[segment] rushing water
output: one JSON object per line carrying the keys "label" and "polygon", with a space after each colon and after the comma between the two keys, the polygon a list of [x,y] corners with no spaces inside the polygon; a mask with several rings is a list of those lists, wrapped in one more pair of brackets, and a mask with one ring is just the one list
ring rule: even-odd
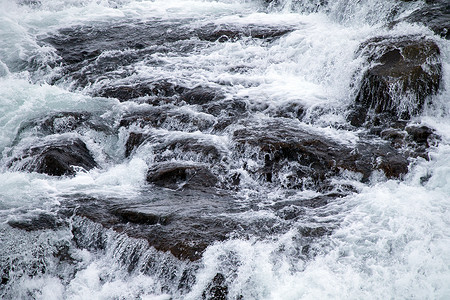
{"label": "rushing water", "polygon": [[[403,19],[427,4],[421,1],[373,0],[283,0],[279,1],[115,0],[0,0],[0,291],[1,299],[426,299],[449,299],[450,289],[450,43],[426,27]],[[297,138],[316,139],[340,152],[382,143],[364,128],[350,126],[347,117],[366,69],[370,67],[360,45],[379,36],[394,38],[404,36],[425,37],[438,45],[443,72],[438,93],[426,99],[431,104],[407,122],[433,129],[435,138],[424,155],[409,159],[408,173],[398,178],[383,175],[378,169],[366,174],[343,167],[336,173],[326,173],[327,165],[315,166],[328,177],[323,180],[291,158],[277,165],[276,157],[264,153],[267,140],[296,146]],[[83,144],[92,156],[94,168],[77,168],[71,176],[52,176],[35,171],[31,148],[68,143],[75,146]],[[149,170],[174,166],[188,175],[186,186],[148,175]],[[140,141],[130,146],[132,136]],[[407,101],[407,96],[399,95],[400,101]]]}

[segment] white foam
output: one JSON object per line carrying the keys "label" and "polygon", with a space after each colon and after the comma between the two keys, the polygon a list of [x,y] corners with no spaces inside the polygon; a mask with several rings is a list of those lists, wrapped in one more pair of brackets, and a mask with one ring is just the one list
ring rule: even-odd
{"label": "white foam", "polygon": [[[325,251],[320,253],[304,265],[292,265],[292,254],[287,250],[298,246],[298,237],[294,229],[275,241],[256,241],[230,240],[208,248],[204,256],[204,270],[200,272],[198,283],[187,299],[195,299],[217,272],[231,272],[230,268],[237,265],[230,288],[231,296],[242,294],[246,297],[262,299],[311,299],[324,298],[343,299],[354,298],[395,299],[422,298],[445,299],[450,293],[448,285],[450,278],[450,235],[448,231],[450,223],[449,181],[450,169],[449,150],[448,146],[441,146],[434,154],[430,162],[423,161],[412,170],[413,177],[404,182],[390,181],[363,188],[360,194],[349,196],[339,203],[341,215],[332,217],[335,221],[341,218],[341,225],[328,238],[324,237],[319,243],[326,245]],[[427,176],[432,169],[431,177],[425,185],[421,185],[418,175]]]}
{"label": "white foam", "polygon": [[[353,101],[355,90],[349,87],[355,80],[352,76],[363,66],[363,58],[355,56],[355,51],[362,41],[381,35],[432,35],[425,27],[401,22],[392,29],[379,26],[399,4],[394,0],[334,1],[318,13],[311,13],[311,7],[302,2],[285,1],[280,5],[286,9],[273,13],[263,13],[260,4],[235,1],[123,1],[41,0],[41,5],[34,7],[20,6],[11,1],[0,1],[0,100],[0,151],[5,155],[25,121],[62,111],[94,112],[117,123],[121,114],[128,111],[145,110],[149,105],[119,104],[117,100],[89,97],[35,80],[22,66],[35,59],[48,76],[47,64],[55,60],[54,49],[36,43],[36,35],[52,33],[60,28],[75,25],[158,19],[184,19],[198,26],[212,23],[245,27],[254,24],[275,28],[288,27],[294,30],[270,43],[255,39],[245,39],[212,44],[190,56],[174,54],[158,54],[165,64],[164,68],[137,63],[134,78],[168,79],[191,86],[204,83],[229,86],[223,87],[229,98],[250,98],[250,102],[274,108],[296,103],[306,108],[308,124],[302,127],[351,146],[358,140],[357,133],[329,127],[346,122],[340,109]],[[319,209],[322,214],[308,216],[310,223],[332,221],[334,231],[318,241],[312,241],[301,236],[298,229],[305,223],[298,223],[287,233],[267,239],[230,239],[207,248],[193,288],[185,299],[198,299],[217,273],[226,274],[231,298],[243,295],[245,299],[412,299],[447,299],[450,295],[450,180],[450,105],[448,101],[450,89],[450,43],[433,35],[440,46],[443,65],[443,81],[440,94],[433,98],[423,115],[416,118],[417,123],[432,127],[442,137],[430,154],[430,160],[417,160],[404,181],[375,180],[369,184],[357,183],[356,174],[344,173],[341,184],[351,183],[361,191]],[[49,210],[59,205],[63,196],[79,194],[125,199],[139,196],[151,158],[144,147],[132,159],[117,163],[123,149],[114,148],[116,140],[105,141],[91,132],[85,132],[82,136],[103,167],[80,173],[73,177],[54,178],[43,174],[0,171],[0,208],[3,222],[7,221],[7,215],[21,209]],[[157,293],[159,285],[156,279],[136,273],[130,275],[123,267],[111,264],[112,256],[99,256],[80,250],[81,269],[67,285],[55,276],[45,275],[31,279],[24,278],[17,295],[27,297],[32,290],[36,299],[104,299],[119,298],[170,299],[172,295]],[[238,195],[248,199],[261,195],[257,185],[243,169],[237,169],[242,174],[243,188]],[[224,152],[229,146],[229,138],[196,132],[182,134],[219,145]],[[273,218],[272,214],[266,211],[240,214],[242,218]],[[214,120],[190,107],[177,111],[201,119]],[[285,195],[277,190],[271,190],[264,200],[269,204]],[[316,192],[304,191],[294,195],[292,200],[318,196]],[[318,251],[307,260],[301,251],[307,244]],[[165,129],[152,130],[169,138],[180,138],[180,132],[171,133]],[[421,6],[423,1],[403,5],[402,14]],[[230,72],[231,67],[244,67],[249,71],[244,74]],[[322,109],[327,112],[318,120],[316,111]],[[249,169],[256,162],[248,160]],[[260,122],[267,117],[261,112]]]}

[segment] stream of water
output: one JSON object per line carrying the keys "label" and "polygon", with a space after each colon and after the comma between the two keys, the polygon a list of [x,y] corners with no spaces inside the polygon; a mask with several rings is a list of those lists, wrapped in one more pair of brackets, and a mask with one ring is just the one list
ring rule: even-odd
{"label": "stream of water", "polygon": [[[251,0],[22,0],[0,0],[0,299],[449,299],[450,289],[450,42],[424,25],[403,20],[428,4],[422,1],[376,0],[277,0],[270,2]],[[351,126],[347,117],[360,87],[364,72],[371,66],[360,45],[378,37],[432,40],[439,48],[442,77],[438,92],[428,97],[423,110],[405,122],[431,129],[434,137],[424,155],[407,157],[407,174],[389,177],[380,170],[350,165],[347,159],[355,148],[362,153],[386,142],[371,133],[371,128]],[[87,150],[87,161],[61,177],[38,168],[35,154],[51,146],[54,154],[67,146],[71,153]],[[335,155],[321,146],[343,156],[341,165]],[[302,146],[310,156],[296,152]],[[324,160],[330,156],[338,168]],[[397,147],[400,156],[409,149]]]}

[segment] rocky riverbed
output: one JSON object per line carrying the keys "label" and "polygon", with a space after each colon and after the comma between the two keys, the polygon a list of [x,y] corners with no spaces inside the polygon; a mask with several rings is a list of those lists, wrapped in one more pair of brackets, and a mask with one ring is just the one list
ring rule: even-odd
{"label": "rocky riverbed", "polygon": [[[99,299],[249,299],[364,298],[382,287],[380,297],[403,297],[446,298],[445,279],[449,277],[448,251],[445,212],[448,203],[445,167],[448,163],[448,54],[449,6],[443,1],[310,1],[249,3],[229,2],[138,1],[80,2],[60,1],[56,4],[45,0],[2,3],[11,13],[1,13],[1,30],[8,45],[0,49],[0,67],[5,69],[0,78],[1,178],[0,218],[1,222],[0,295],[5,298],[79,299],[89,295]],[[338,279],[341,290],[304,288],[309,284],[320,286],[320,271]],[[397,281],[416,270],[427,270],[401,284],[398,293],[379,274],[387,271]],[[415,243],[426,252],[427,266],[406,259]],[[350,278],[358,278],[360,290],[351,288]],[[438,223],[435,235],[425,224]],[[409,291],[419,283],[429,290]],[[322,262],[330,268],[325,271],[316,265]],[[424,240],[424,236],[435,236],[437,241]],[[350,275],[338,265],[347,264]],[[423,215],[429,207],[435,214]],[[444,262],[441,270],[433,267]]]}

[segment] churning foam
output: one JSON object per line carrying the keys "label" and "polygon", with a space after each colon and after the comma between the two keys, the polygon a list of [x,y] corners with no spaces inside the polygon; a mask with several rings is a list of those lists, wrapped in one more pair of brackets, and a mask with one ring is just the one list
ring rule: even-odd
{"label": "churning foam", "polygon": [[[0,128],[0,152],[8,151],[23,122],[44,116],[50,111],[77,111],[90,112],[111,111],[113,115],[126,109],[126,105],[110,99],[94,98],[37,81],[25,68],[34,60],[43,65],[42,72],[53,72],[50,65],[56,59],[54,49],[37,44],[37,36],[68,26],[88,23],[145,20],[153,18],[199,18],[199,24],[232,24],[241,26],[255,23],[274,26],[291,26],[295,29],[269,46],[259,41],[232,41],[214,45],[190,57],[168,56],[163,58],[171,66],[186,66],[179,74],[191,78],[193,84],[211,82],[232,84],[229,94],[274,106],[297,102],[307,107],[311,120],[317,107],[343,107],[350,103],[354,90],[349,88],[356,70],[361,67],[363,60],[353,55],[361,42],[377,35],[431,34],[429,30],[421,26],[402,23],[390,30],[380,26],[399,1],[334,1],[318,12],[303,1],[284,1],[276,13],[268,13],[256,3],[188,1],[120,1],[42,0],[36,7],[19,6],[12,1],[0,1]],[[443,86],[432,107],[413,121],[432,127],[442,138],[441,143],[430,151],[430,161],[419,160],[412,166],[409,174],[403,182],[392,180],[374,183],[362,187],[359,194],[351,195],[325,209],[338,210],[339,227],[314,245],[319,250],[313,258],[305,261],[299,258],[298,232],[295,226],[287,233],[269,240],[245,240],[233,239],[208,247],[197,275],[197,281],[187,299],[197,299],[217,272],[230,275],[229,290],[231,296],[243,295],[245,299],[412,299],[444,299],[450,297],[450,125],[448,96],[450,89],[450,42],[435,38],[440,45],[443,64]],[[148,162],[136,156],[128,162],[112,163],[100,157],[105,170],[96,169],[70,178],[53,178],[47,175],[12,172],[2,169],[0,175],[0,207],[2,224],[19,208],[47,210],[59,205],[62,195],[81,193],[109,197],[124,197],[137,195],[144,182]],[[108,258],[97,257],[85,250],[80,250],[81,269],[68,284],[56,276],[44,275],[31,279],[23,279],[20,295],[26,296],[29,290],[39,291],[36,295],[42,299],[138,297],[145,299],[170,299],[170,295],[157,293],[157,280],[143,275],[130,275],[119,267],[111,270]],[[338,109],[320,120],[311,121],[327,134],[350,144],[356,139],[355,135],[327,128],[330,124],[346,122]],[[227,73],[230,64],[249,67],[250,72],[245,75]],[[88,132],[84,137],[88,146],[100,153],[92,141],[99,138]],[[398,15],[419,7],[420,3],[404,4]],[[104,141],[103,145],[114,159],[113,141]],[[144,77],[158,68],[140,68]],[[202,70],[201,74],[188,70]]]}

